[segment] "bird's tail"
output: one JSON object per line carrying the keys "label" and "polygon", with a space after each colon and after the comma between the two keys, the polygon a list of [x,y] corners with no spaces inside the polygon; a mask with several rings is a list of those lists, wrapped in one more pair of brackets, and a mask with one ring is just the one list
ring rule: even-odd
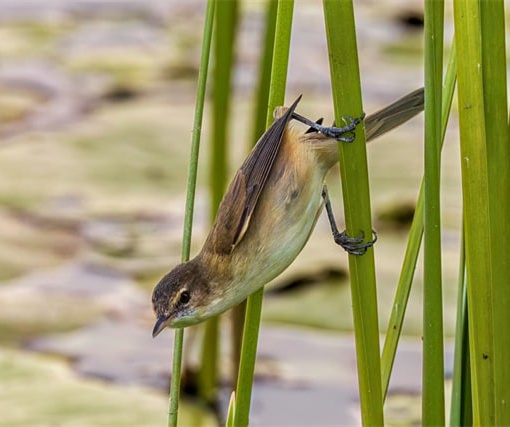
{"label": "bird's tail", "polygon": [[424,89],[420,88],[404,96],[388,106],[366,117],[365,122],[366,138],[367,142],[378,137],[411,119],[418,114],[424,109]]}

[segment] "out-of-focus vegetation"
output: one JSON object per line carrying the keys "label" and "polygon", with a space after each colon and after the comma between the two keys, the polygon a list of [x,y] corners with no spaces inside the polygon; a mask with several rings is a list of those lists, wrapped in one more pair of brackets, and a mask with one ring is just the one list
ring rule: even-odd
{"label": "out-of-focus vegetation", "polygon": [[[146,388],[112,385],[96,380],[89,380],[77,377],[71,370],[60,361],[53,358],[26,354],[20,351],[0,349],[0,379],[2,386],[0,393],[2,408],[1,424],[12,426],[32,426],[59,425],[78,426],[91,425],[142,426],[163,425],[166,420],[166,399],[162,394]],[[192,426],[216,426],[215,416],[204,410],[198,411],[184,402],[181,408],[182,425]]]}

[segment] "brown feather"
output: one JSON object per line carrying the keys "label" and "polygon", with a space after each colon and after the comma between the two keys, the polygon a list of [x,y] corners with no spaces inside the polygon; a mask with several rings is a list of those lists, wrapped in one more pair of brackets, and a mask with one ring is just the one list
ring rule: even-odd
{"label": "brown feather", "polygon": [[301,95],[281,117],[277,118],[259,140],[236,174],[225,195],[219,207],[217,217],[208,238],[209,246],[216,254],[225,255],[231,253],[237,244],[241,241],[249,226],[251,217],[257,205],[258,200],[264,188],[280,148],[284,132],[301,97]]}
{"label": "brown feather", "polygon": [[245,175],[241,169],[236,174],[227,191],[220,205],[215,222],[208,239],[211,243],[210,247],[216,254],[228,254],[232,251],[240,223],[246,202],[246,184]]}
{"label": "brown feather", "polygon": [[367,142],[385,133],[406,122],[416,115],[423,111],[424,105],[424,89],[420,88],[406,95],[382,109],[366,117],[365,120],[366,138]]}

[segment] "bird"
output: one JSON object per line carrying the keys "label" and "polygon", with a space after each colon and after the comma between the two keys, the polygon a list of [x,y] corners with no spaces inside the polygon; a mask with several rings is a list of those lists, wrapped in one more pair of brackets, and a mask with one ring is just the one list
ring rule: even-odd
{"label": "bird", "polygon": [[[289,107],[276,107],[274,114],[274,122],[261,137],[236,173],[219,206],[215,220],[202,248],[194,258],[178,265],[165,275],[153,289],[152,304],[157,319],[152,332],[153,338],[167,327],[180,328],[196,324],[221,313],[238,304],[284,271],[294,260],[306,244],[325,205],[335,242],[354,255],[362,255],[376,240],[365,241],[364,236],[350,237],[337,229],[325,183],[326,174],[338,161],[338,144],[353,142],[356,127],[364,118],[344,118],[347,124],[342,127],[323,127],[321,118],[314,122],[294,112],[302,96]],[[367,142],[407,121],[422,111],[424,106],[424,91],[421,87],[364,119]],[[305,131],[293,125],[293,119],[310,127]]]}

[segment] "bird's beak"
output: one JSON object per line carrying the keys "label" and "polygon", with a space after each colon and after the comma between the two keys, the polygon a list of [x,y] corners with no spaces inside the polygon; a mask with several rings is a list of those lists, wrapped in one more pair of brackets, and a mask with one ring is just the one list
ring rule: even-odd
{"label": "bird's beak", "polygon": [[162,315],[158,316],[157,320],[153,329],[152,336],[153,338],[157,336],[166,326],[166,323],[169,317],[161,316]]}

